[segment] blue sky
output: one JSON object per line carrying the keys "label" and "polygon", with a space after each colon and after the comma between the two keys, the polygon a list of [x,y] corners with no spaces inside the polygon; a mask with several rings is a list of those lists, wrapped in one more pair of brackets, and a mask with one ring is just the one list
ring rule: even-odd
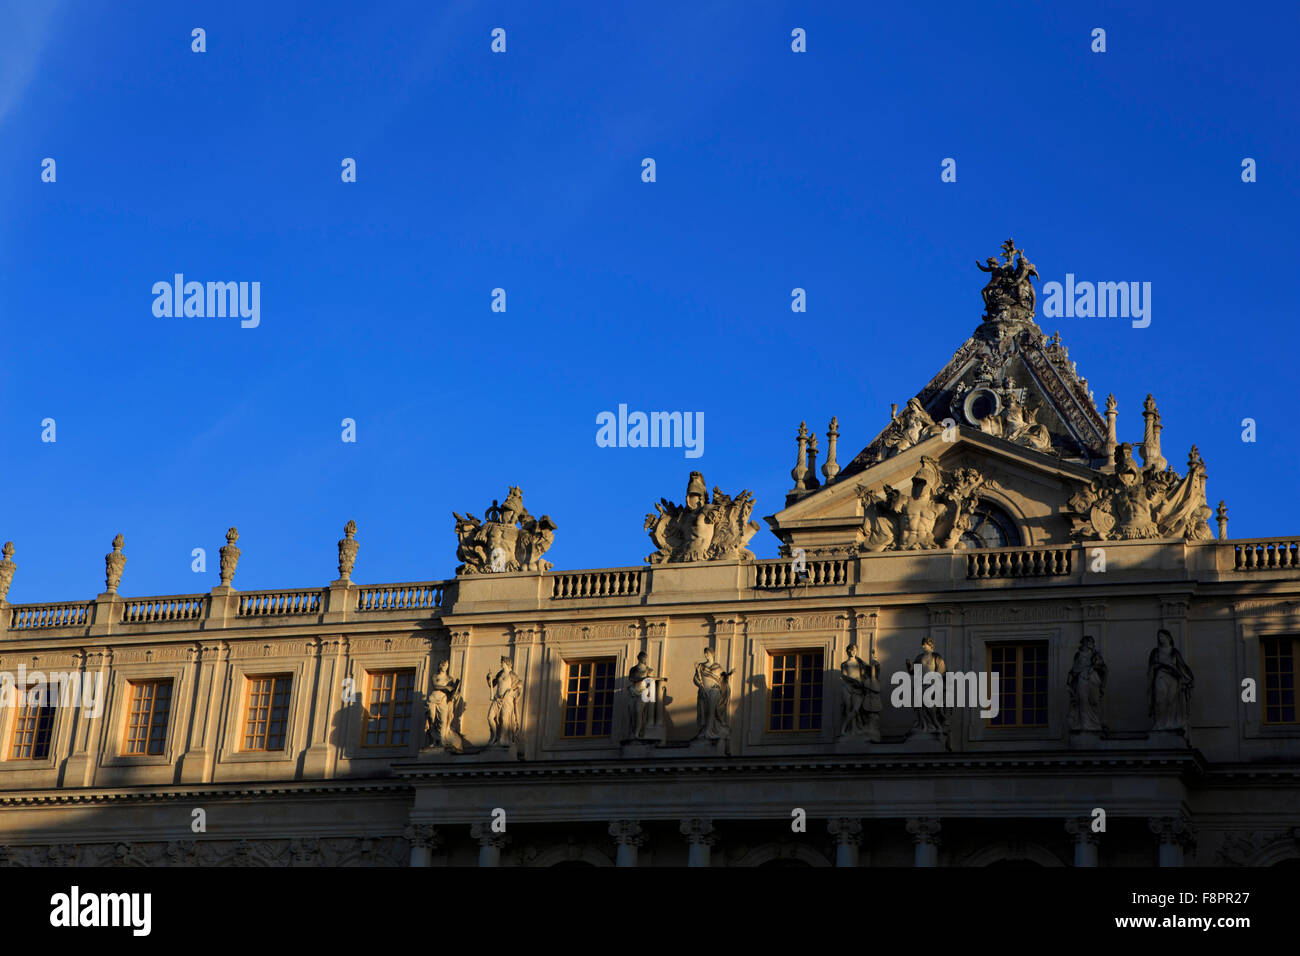
{"label": "blue sky", "polygon": [[[758,517],[781,509],[801,419],[820,434],[837,414],[846,463],[943,364],[979,323],[983,277],[973,265],[1013,235],[1046,280],[1151,281],[1152,325],[1136,330],[1124,319],[1051,319],[1099,399],[1117,394],[1121,440],[1141,441],[1141,399],[1154,392],[1164,418],[1164,454],[1181,471],[1194,441],[1208,464],[1210,502],[1227,499],[1233,537],[1300,533],[1293,424],[1297,344],[1298,16],[1295,5],[974,4],[694,3],[77,4],[0,3],[0,536],[17,544],[14,603],[88,597],[103,589],[103,557],[115,532],[126,534],[125,594],[191,593],[211,588],[226,527],[240,527],[241,589],[319,585],[336,576],[336,542],[349,517],[359,524],[359,582],[447,578],[456,564],[451,511],[482,511],[517,483],[531,512],[559,525],[551,557],[558,569],[637,565],[651,549],[641,521],[660,496],[680,501],[691,469],[730,493],[752,489]],[[235,319],[155,318],[151,286],[179,271],[194,280],[261,282],[261,325],[244,330]],[[595,417],[618,408],[704,412],[705,456],[689,461],[680,449],[597,448]],[[790,312],[792,288],[807,289],[808,313]],[[208,573],[191,572],[192,548],[208,549]],[[760,557],[777,552],[766,527],[753,542]],[[340,182],[342,158],[357,159],[357,183]],[[940,182],[942,158],[957,159],[957,182]],[[1090,52],[1092,28],[1107,30],[1107,52]],[[807,54],[790,51],[793,28],[807,30]],[[1242,158],[1257,160],[1258,182],[1241,182]],[[489,51],[494,27],[506,29],[507,53]],[[656,159],[657,183],[641,182],[642,158]],[[342,418],[356,419],[357,443],[341,442]],[[1242,418],[1257,419],[1258,441],[1242,442]],[[206,30],[207,53],[191,52],[192,28]],[[56,419],[57,442],[41,442],[42,419]],[[41,182],[43,158],[56,159],[57,182]],[[495,287],[507,290],[507,312],[490,311]]]}

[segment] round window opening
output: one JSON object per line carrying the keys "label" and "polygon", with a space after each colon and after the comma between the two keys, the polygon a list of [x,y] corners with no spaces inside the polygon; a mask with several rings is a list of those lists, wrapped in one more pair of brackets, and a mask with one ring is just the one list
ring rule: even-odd
{"label": "round window opening", "polygon": [[963,548],[985,548],[1014,547],[1022,544],[1017,527],[1005,510],[986,500],[981,499],[974,508],[969,520],[970,526],[961,537],[959,546]]}
{"label": "round window opening", "polygon": [[963,403],[963,413],[968,422],[977,428],[984,419],[997,415],[1001,410],[1001,399],[997,393],[987,388],[977,388],[969,393]]}

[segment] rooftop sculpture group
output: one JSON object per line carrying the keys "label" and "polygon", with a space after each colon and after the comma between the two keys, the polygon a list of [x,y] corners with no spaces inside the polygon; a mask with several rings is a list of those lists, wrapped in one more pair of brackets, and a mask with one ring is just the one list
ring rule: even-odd
{"label": "rooftop sculpture group", "polygon": [[754,498],[747,489],[734,499],[715,487],[711,502],[702,474],[691,471],[684,505],[678,505],[663,498],[656,506],[656,513],[647,515],[644,526],[657,549],[645,559],[652,564],[711,560],[752,561],[755,555],[745,546],[759,529],[758,522],[749,520],[754,506]]}
{"label": "rooftop sculpture group", "polygon": [[545,572],[554,565],[542,558],[553,542],[556,526],[547,514],[535,520],[523,506],[521,489],[511,486],[504,504],[498,505],[495,500],[486,513],[486,520],[482,521],[472,514],[464,515],[453,512],[458,542],[457,557],[464,563],[456,569],[456,574],[469,574],[522,571]]}

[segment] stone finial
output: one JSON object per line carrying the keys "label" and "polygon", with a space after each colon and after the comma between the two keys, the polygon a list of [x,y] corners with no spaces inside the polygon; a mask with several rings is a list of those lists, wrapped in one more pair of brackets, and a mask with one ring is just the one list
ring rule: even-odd
{"label": "stone finial", "polygon": [[1113,393],[1108,395],[1105,408],[1105,414],[1107,430],[1105,445],[1105,464],[1103,468],[1107,470],[1113,470],[1115,450],[1118,446],[1117,430],[1117,403]]}
{"label": "stone finial", "polygon": [[806,487],[810,490],[814,490],[821,487],[821,483],[817,478],[817,462],[818,450],[817,437],[814,433],[810,433],[808,445],[808,473],[806,481]]}
{"label": "stone finial", "polygon": [[807,448],[809,434],[805,422],[801,421],[797,435],[798,450],[796,467],[790,472],[795,482],[794,492],[801,492],[806,490],[806,480],[808,472],[807,461]]}
{"label": "stone finial", "polygon": [[827,485],[831,484],[840,470],[837,460],[838,418],[833,416],[828,426],[827,434],[828,446],[826,463],[822,467],[822,472],[825,477]]}
{"label": "stone finial", "polygon": [[226,534],[227,544],[219,549],[221,585],[229,588],[234,577],[241,552],[236,545],[239,535],[236,527],[231,527]]}
{"label": "stone finial", "polygon": [[15,550],[13,541],[6,541],[0,551],[4,558],[0,562],[0,604],[4,604],[16,570],[16,564],[11,560]]}
{"label": "stone finial", "polygon": [[1145,424],[1144,439],[1140,447],[1144,467],[1159,472],[1165,470],[1168,464],[1161,453],[1160,444],[1160,433],[1163,427],[1160,422],[1160,415],[1152,395],[1149,393],[1144,403],[1143,415]]}
{"label": "stone finial", "polygon": [[[1228,535],[1228,514],[1225,501],[1221,500],[1218,504],[1215,516],[1218,526],[1218,536],[1220,540],[1226,540]],[[3,599],[3,587],[0,585],[0,599]]]}
{"label": "stone finial", "polygon": [[357,526],[354,520],[349,520],[346,524],[344,530],[345,537],[338,542],[338,550],[339,554],[338,563],[339,574],[342,581],[349,581],[354,567],[357,553],[359,549],[359,544],[355,539]]}
{"label": "stone finial", "polygon": [[122,577],[127,558],[122,552],[124,544],[124,536],[120,533],[114,537],[112,544],[113,550],[105,556],[106,568],[106,593],[111,594],[116,594]]}

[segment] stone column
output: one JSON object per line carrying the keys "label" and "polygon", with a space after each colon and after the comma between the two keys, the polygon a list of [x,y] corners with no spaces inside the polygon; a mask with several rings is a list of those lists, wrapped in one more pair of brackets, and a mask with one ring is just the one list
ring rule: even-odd
{"label": "stone column", "polygon": [[1086,816],[1066,818],[1065,827],[1067,831],[1074,839],[1074,867],[1098,867],[1099,833],[1092,831],[1092,818]]}
{"label": "stone column", "polygon": [[495,832],[491,829],[491,824],[483,823],[476,823],[471,826],[471,837],[479,842],[480,849],[478,866],[483,867],[500,867],[501,850],[511,838],[507,834]]}
{"label": "stone column", "polygon": [[908,818],[906,825],[907,831],[912,834],[915,846],[914,865],[918,867],[933,867],[938,865],[938,846],[940,838],[941,821],[937,818]]}
{"label": "stone column", "polygon": [[687,837],[689,845],[688,867],[707,867],[711,865],[711,846],[718,841],[711,819],[691,818],[681,821],[680,832]]}
{"label": "stone column", "polygon": [[441,837],[434,825],[424,824],[411,824],[406,827],[404,834],[410,845],[410,867],[429,867],[432,863],[432,852],[441,845]]}
{"label": "stone column", "polygon": [[638,863],[638,848],[646,843],[647,837],[639,822],[634,820],[616,820],[609,823],[609,833],[615,840],[617,846],[616,867],[636,867]]}
{"label": "stone column", "polygon": [[828,821],[828,830],[835,839],[836,849],[836,867],[857,867],[859,863],[859,848],[861,843],[862,827],[861,820],[857,818],[834,818]]}
{"label": "stone column", "polygon": [[1184,848],[1194,841],[1194,829],[1186,816],[1153,817],[1149,819],[1149,829],[1159,837],[1158,865],[1162,867],[1180,867],[1184,865]]}

